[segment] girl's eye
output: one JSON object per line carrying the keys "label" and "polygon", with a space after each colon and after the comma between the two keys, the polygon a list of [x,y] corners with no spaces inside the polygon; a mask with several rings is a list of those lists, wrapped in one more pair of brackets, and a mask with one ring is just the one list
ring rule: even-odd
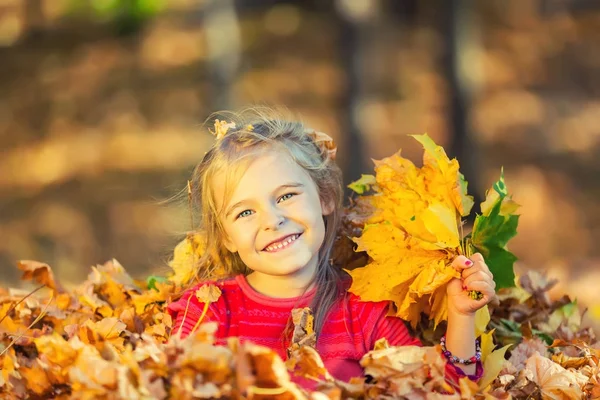
{"label": "girl's eye", "polygon": [[[236,219],[250,216],[253,213],[252,210],[245,210],[238,214],[237,213]],[[280,197],[278,201],[279,202],[287,200],[297,194],[295,193],[287,193]]]}
{"label": "girl's eye", "polygon": [[294,196],[296,194],[292,193],[288,193],[280,197],[279,201],[284,201]]}
{"label": "girl's eye", "polygon": [[251,210],[246,210],[242,211],[242,212],[238,214],[237,218],[243,217],[247,217],[247,216],[251,215]]}

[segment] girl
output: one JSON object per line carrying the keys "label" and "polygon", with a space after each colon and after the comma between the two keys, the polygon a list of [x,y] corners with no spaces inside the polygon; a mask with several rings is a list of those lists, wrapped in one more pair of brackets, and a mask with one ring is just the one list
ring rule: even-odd
{"label": "girl", "polygon": [[[217,140],[194,171],[193,188],[202,212],[202,229],[207,239],[200,277],[214,276],[214,271],[220,269],[229,277],[212,283],[223,291],[218,300],[210,304],[202,322],[215,321],[219,323],[217,339],[233,336],[272,348],[285,360],[291,309],[309,306],[314,313],[314,329],[317,335],[316,347],[330,373],[342,381],[363,374],[358,360],[372,348],[376,340],[385,337],[392,346],[419,345],[418,339],[412,338],[402,320],[387,316],[387,303],[362,302],[358,297],[347,292],[349,276],[341,269],[333,267],[329,261],[340,218],[343,190],[340,170],[334,162],[335,146],[327,135],[305,128],[301,122],[291,122],[267,115],[255,115],[253,120],[227,124],[215,123]],[[458,256],[452,265],[461,271],[462,277],[449,282],[447,289],[449,314],[446,339],[447,376],[452,382],[465,375],[477,380],[481,375],[482,369],[475,337],[475,311],[487,304],[495,295],[493,278],[480,253],[470,258]],[[197,285],[167,307],[174,321],[173,333],[188,336],[203,312],[204,305],[194,295]],[[483,299],[473,301],[467,293],[470,289],[483,293]]]}

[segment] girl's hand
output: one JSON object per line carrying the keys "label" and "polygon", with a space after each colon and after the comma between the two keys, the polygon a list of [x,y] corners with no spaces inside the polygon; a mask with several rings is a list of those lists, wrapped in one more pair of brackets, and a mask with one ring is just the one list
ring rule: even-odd
{"label": "girl's hand", "polygon": [[[454,278],[447,284],[448,307],[448,312],[463,315],[474,315],[476,311],[491,301],[495,296],[495,284],[493,276],[480,253],[474,253],[470,259],[464,256],[457,256],[451,265],[461,273],[461,279]],[[480,292],[484,295],[480,300],[475,300],[470,297],[468,292],[472,290]]]}

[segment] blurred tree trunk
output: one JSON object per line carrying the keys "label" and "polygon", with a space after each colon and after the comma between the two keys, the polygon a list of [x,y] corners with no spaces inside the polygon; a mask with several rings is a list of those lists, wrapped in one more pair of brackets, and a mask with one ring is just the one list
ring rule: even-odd
{"label": "blurred tree trunk", "polygon": [[479,34],[476,20],[475,9],[476,5],[474,0],[448,0],[443,2],[445,9],[443,13],[446,47],[448,52],[445,59],[445,73],[449,86],[450,107],[448,118],[451,141],[448,147],[450,157],[456,157],[461,165],[461,170],[469,184],[469,193],[475,196],[474,211],[479,212],[479,206],[482,196],[478,171],[480,170],[478,145],[470,124],[472,99],[479,86],[479,70],[477,62],[477,58],[479,51]]}
{"label": "blurred tree trunk", "polygon": [[210,0],[204,5],[203,16],[207,46],[208,60],[207,66],[210,85],[209,102],[212,111],[229,109],[237,106],[231,99],[231,88],[238,74],[241,61],[241,39],[239,23],[234,0]]}
{"label": "blurred tree trunk", "polygon": [[[364,78],[365,74],[365,64],[368,60],[367,48],[368,44],[367,34],[371,22],[373,2],[362,0],[338,0],[336,4],[338,14],[340,18],[340,32],[339,37],[340,61],[345,74],[345,83],[346,91],[341,104],[343,119],[341,124],[341,131],[345,137],[345,161],[342,167],[345,183],[349,183],[359,178],[362,173],[368,172],[364,162],[364,146],[359,119],[360,107],[364,100],[365,92]],[[350,196],[352,191],[346,187],[346,196]],[[371,3],[369,7],[362,7],[366,3]]]}
{"label": "blurred tree trunk", "polygon": [[45,28],[46,20],[44,12],[43,4],[43,0],[26,0],[22,3],[23,5],[23,30],[28,38],[37,35]]}

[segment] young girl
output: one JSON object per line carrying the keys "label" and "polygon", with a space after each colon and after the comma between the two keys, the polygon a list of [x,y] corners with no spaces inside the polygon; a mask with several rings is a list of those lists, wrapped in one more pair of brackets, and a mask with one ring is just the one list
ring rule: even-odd
{"label": "young girl", "polygon": [[[340,218],[343,190],[340,170],[334,162],[335,146],[327,135],[306,128],[302,123],[286,121],[276,117],[256,115],[253,120],[227,124],[216,124],[216,141],[195,170],[192,187],[202,211],[202,229],[207,239],[200,276],[208,276],[216,269],[224,270],[229,278],[212,282],[223,291],[218,300],[210,304],[202,322],[218,321],[217,339],[236,337],[272,348],[285,360],[292,308],[310,307],[314,314],[314,328],[317,335],[316,347],[330,373],[342,381],[363,374],[358,360],[373,348],[375,341],[385,337],[391,346],[420,345],[418,339],[412,338],[402,320],[387,315],[387,302],[363,302],[357,296],[347,292],[349,276],[341,269],[333,267],[329,261]],[[483,374],[475,334],[475,311],[487,304],[495,295],[493,278],[480,253],[469,259],[459,255],[452,264],[463,276],[448,283],[448,325],[446,338],[447,378],[453,381],[464,375],[476,380]],[[194,295],[197,285],[167,307],[174,321],[173,334],[188,336],[202,314],[204,306]],[[482,300],[472,300],[467,293],[470,289],[483,293]]]}

